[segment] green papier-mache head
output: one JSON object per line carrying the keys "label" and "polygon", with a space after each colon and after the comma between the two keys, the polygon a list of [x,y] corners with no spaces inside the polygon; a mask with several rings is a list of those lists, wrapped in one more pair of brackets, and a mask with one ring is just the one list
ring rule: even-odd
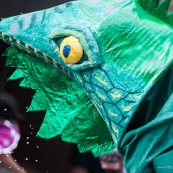
{"label": "green papier-mache head", "polygon": [[[167,13],[170,1],[165,1],[160,4],[154,1],[142,0],[138,1],[93,0],[83,1],[76,1],[48,9],[5,19],[0,22],[0,39],[11,45],[5,54],[8,58],[7,65],[11,67],[18,67],[10,79],[14,79],[23,78],[20,86],[37,89],[28,111],[34,111],[45,110],[46,114],[45,118],[37,135],[46,138],[50,138],[60,134],[65,141],[77,143],[81,152],[90,151],[96,156],[111,152],[120,143],[128,125],[138,107],[147,93],[164,72],[172,64],[173,42],[172,15]],[[80,57],[79,61],[73,63],[65,62],[72,57]],[[77,46],[74,40],[71,36],[78,39]],[[68,44],[64,40],[70,37]]]}

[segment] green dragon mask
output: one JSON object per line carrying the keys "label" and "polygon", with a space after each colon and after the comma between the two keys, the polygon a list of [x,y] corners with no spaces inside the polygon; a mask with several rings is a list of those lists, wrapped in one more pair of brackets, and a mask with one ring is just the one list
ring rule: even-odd
{"label": "green dragon mask", "polygon": [[172,56],[173,52],[173,19],[172,14],[167,13],[170,1],[167,0],[161,3],[151,0],[141,0],[137,1],[129,0],[125,1],[103,0],[97,0],[87,1],[76,1],[48,9],[5,19],[0,22],[0,39],[12,46],[6,50],[5,54],[8,58],[6,66],[18,68],[10,78],[10,80],[23,78],[19,86],[37,89],[28,111],[33,111],[46,110],[46,115],[44,121],[37,135],[46,138],[50,138],[60,134],[65,141],[77,143],[81,152],[90,151],[96,156],[111,152],[115,147],[119,146],[129,123],[144,98],[156,82],[172,64],[173,60]]}

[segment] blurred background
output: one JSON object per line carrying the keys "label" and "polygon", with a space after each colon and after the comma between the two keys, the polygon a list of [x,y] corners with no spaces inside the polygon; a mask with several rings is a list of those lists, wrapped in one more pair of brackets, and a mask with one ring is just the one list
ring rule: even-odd
{"label": "blurred background", "polygon": [[[49,140],[46,140],[36,137],[36,134],[44,118],[45,112],[32,112],[26,113],[26,110],[30,104],[34,91],[29,89],[18,87],[20,80],[11,81],[7,82],[7,78],[14,72],[14,69],[5,67],[6,57],[1,56],[5,51],[8,45],[0,41],[0,91],[5,91],[9,94],[16,99],[16,107],[18,103],[18,108],[21,115],[19,117],[15,117],[18,124],[20,128],[21,134],[21,138],[18,145],[17,149],[14,150],[13,156],[16,161],[29,173],[105,173],[100,167],[100,163],[98,158],[96,159],[89,153],[83,154],[79,154],[77,148],[74,144],[70,144],[62,142],[61,138],[57,137]],[[1,0],[0,5],[0,18],[4,18],[17,15],[48,8],[67,2],[67,0],[31,0],[27,1],[21,0]],[[72,168],[78,168],[76,169],[70,169]],[[0,172],[4,172],[1,169]]]}

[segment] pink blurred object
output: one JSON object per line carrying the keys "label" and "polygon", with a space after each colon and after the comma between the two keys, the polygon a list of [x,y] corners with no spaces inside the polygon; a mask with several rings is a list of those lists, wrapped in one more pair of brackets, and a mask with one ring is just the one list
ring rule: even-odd
{"label": "pink blurred object", "polygon": [[5,120],[1,120],[0,123],[0,154],[9,154],[17,147],[20,137],[20,132],[18,127],[10,122],[11,121]]}

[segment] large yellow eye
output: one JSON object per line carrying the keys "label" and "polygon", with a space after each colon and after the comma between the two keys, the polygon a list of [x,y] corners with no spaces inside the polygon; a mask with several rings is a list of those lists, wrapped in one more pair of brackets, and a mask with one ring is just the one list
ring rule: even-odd
{"label": "large yellow eye", "polygon": [[70,37],[65,38],[62,42],[60,46],[60,54],[64,61],[69,64],[74,64],[78,63],[81,59],[83,55],[83,49],[77,38],[72,36],[68,36]]}

